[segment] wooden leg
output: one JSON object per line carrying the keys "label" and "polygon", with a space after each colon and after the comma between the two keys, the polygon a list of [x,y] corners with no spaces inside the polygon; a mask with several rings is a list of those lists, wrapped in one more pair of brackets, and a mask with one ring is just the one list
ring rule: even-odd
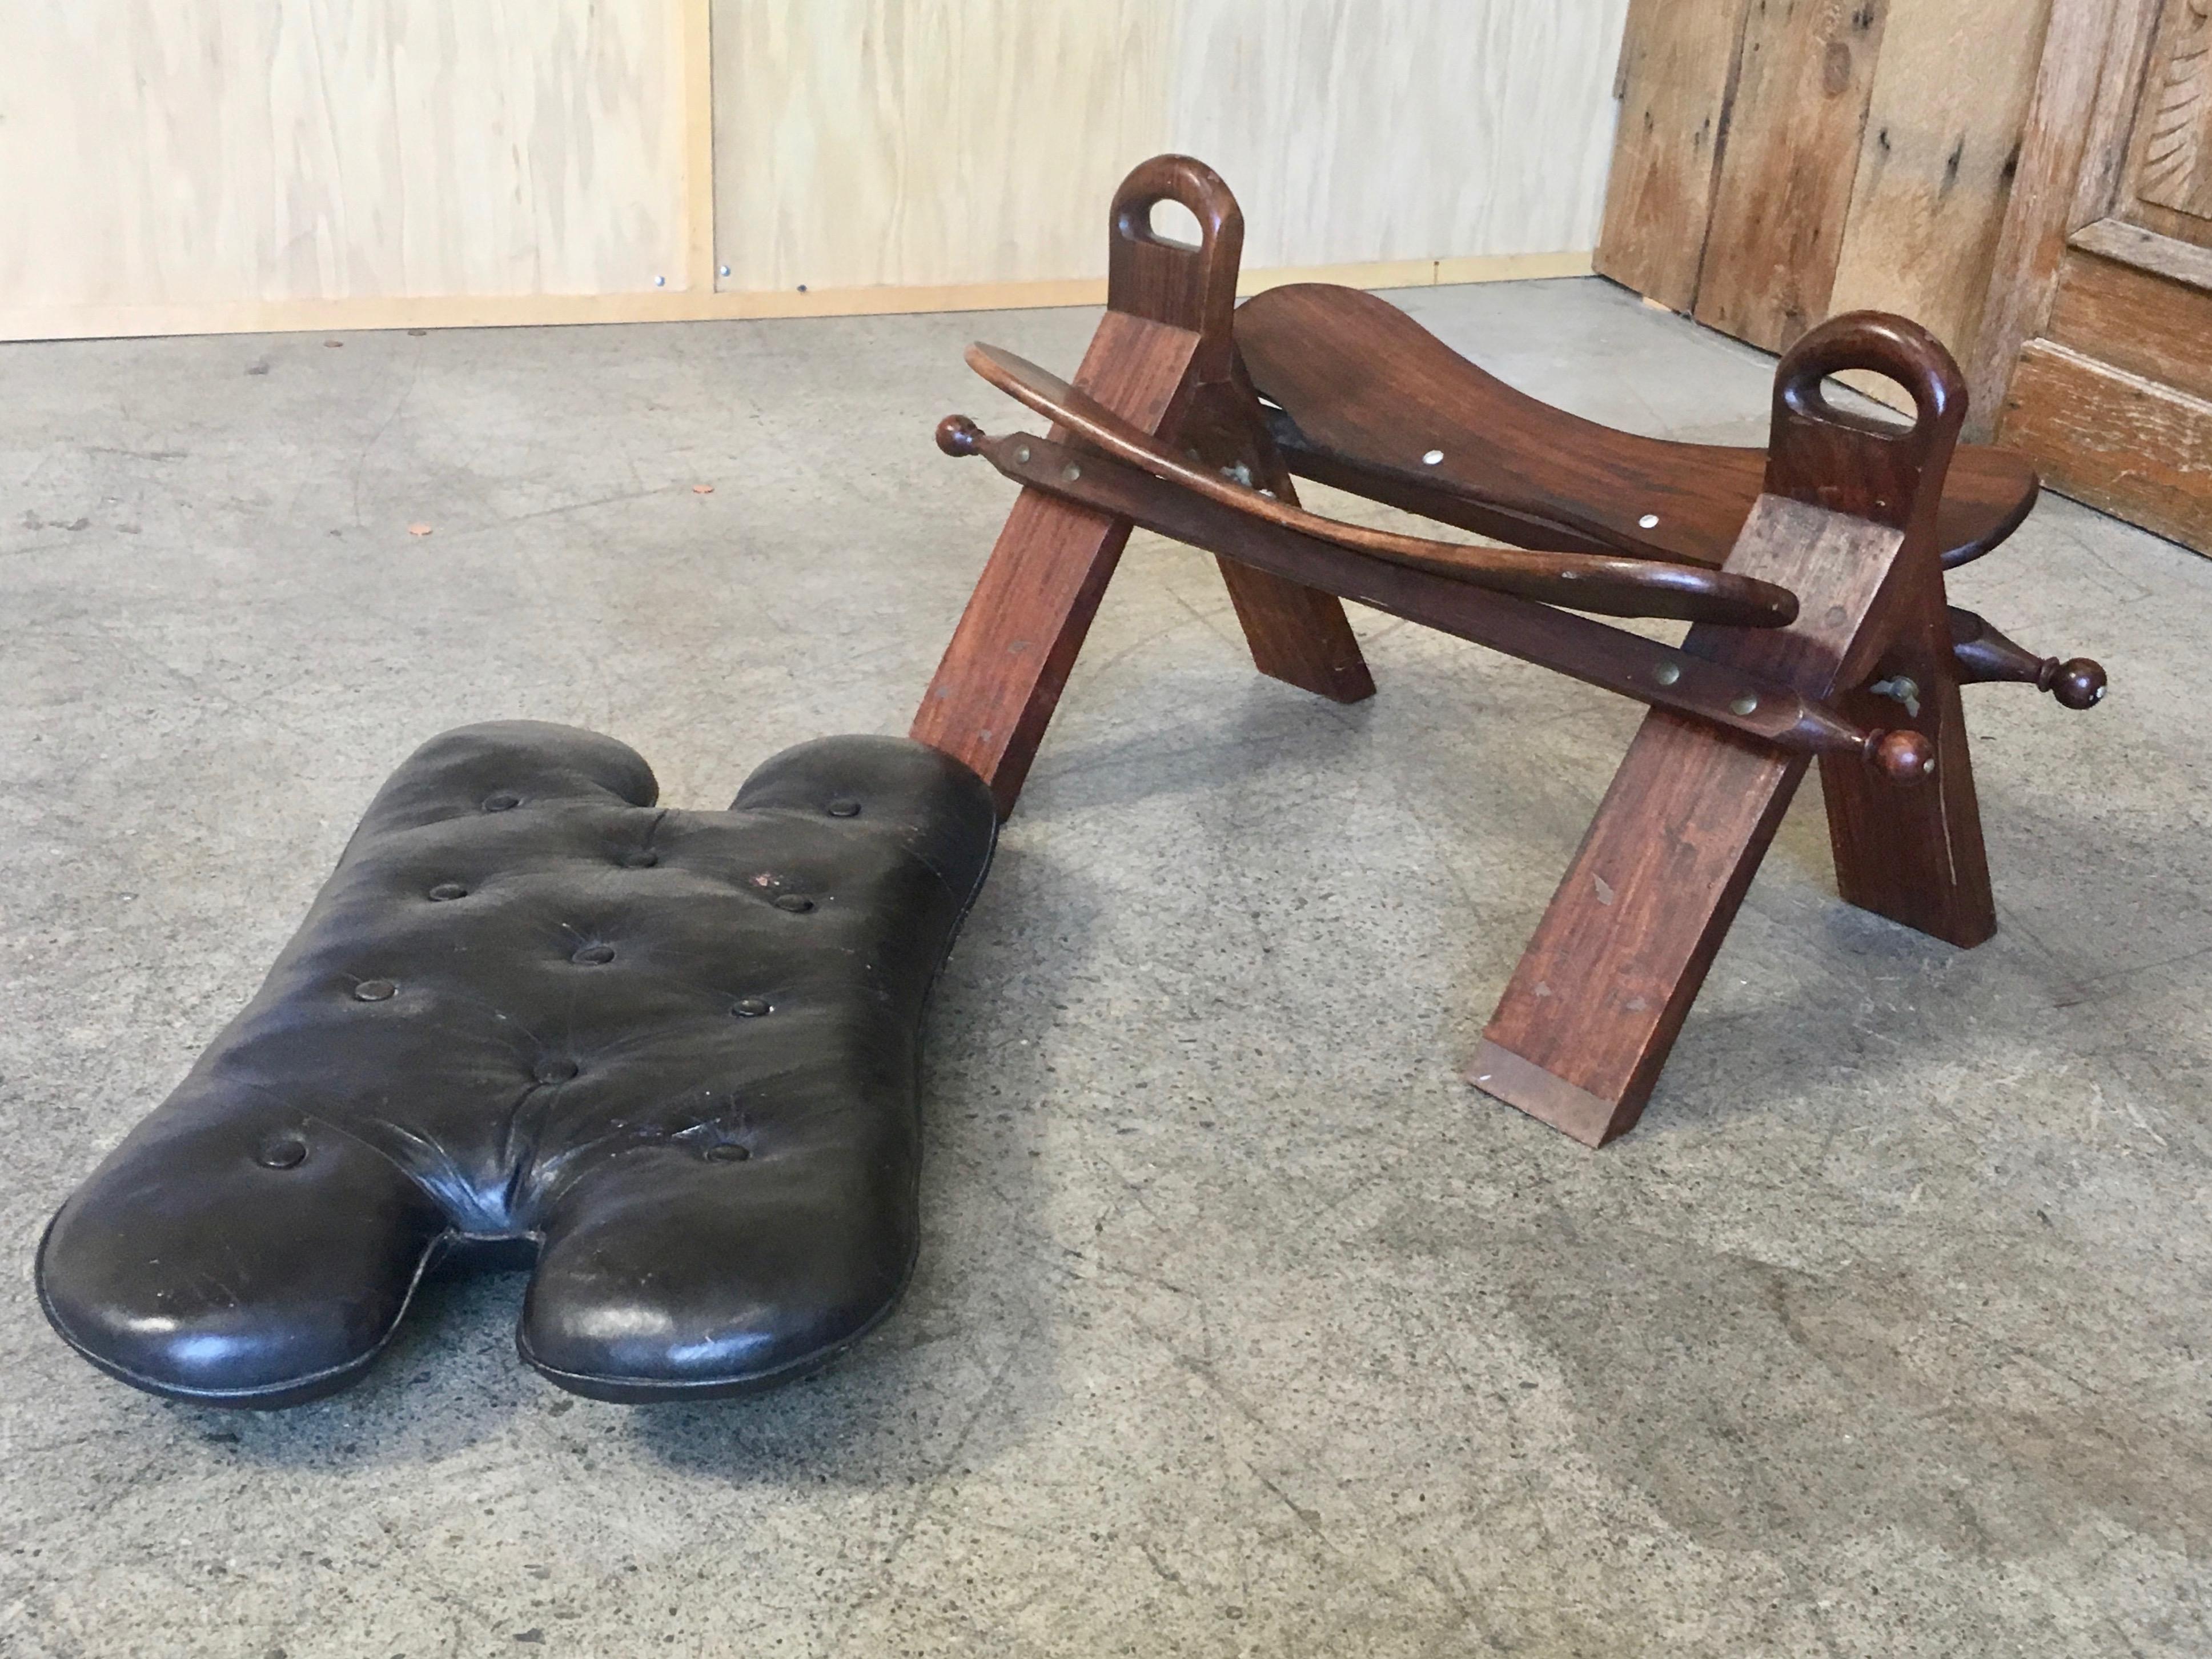
{"label": "wooden leg", "polygon": [[[1469,1075],[1477,1086],[1594,1147],[1624,1133],[1637,1122],[1712,961],[1807,768],[1807,757],[1656,708],[1645,720],[1490,1023]],[[1812,696],[1824,697],[1875,610],[1904,540],[1899,531],[1778,496],[1760,497],[1725,568],[1822,597],[1787,630],[1692,629],[1684,650],[1771,674]]]}
{"label": "wooden leg", "polygon": [[1996,931],[1995,908],[1948,623],[1939,584],[1935,592],[1914,596],[1915,618],[1885,656],[1874,678],[1909,678],[1917,688],[1920,708],[1912,717],[1896,701],[1860,690],[1841,702],[1846,716],[1878,727],[1909,725],[1933,739],[1937,754],[1937,775],[1923,786],[1901,790],[1850,762],[1823,757],[1820,775],[1840,894],[1846,901],[1965,949],[1984,943]]}
{"label": "wooden leg", "polygon": [[[915,716],[910,735],[966,763],[991,787],[1001,818],[1010,814],[1131,529],[1130,522],[1027,489],[1018,498]],[[1171,431],[1188,398],[1190,366],[1200,337],[1193,332],[1109,310],[1089,348],[1075,383],[1148,434]]]}
{"label": "wooden leg", "polygon": [[1594,1147],[1626,1133],[1638,1120],[1698,989],[1806,768],[1805,758],[1657,709],[1644,722],[1490,1023],[1470,1074],[1476,1085]]}
{"label": "wooden leg", "polygon": [[[1259,672],[1343,704],[1372,696],[1376,687],[1338,597],[1221,558],[1218,567]],[[1295,483],[1260,420],[1256,397],[1240,369],[1228,381],[1216,381],[1199,389],[1180,434],[1182,447],[1205,464],[1218,468],[1243,468],[1251,483],[1295,505]]]}

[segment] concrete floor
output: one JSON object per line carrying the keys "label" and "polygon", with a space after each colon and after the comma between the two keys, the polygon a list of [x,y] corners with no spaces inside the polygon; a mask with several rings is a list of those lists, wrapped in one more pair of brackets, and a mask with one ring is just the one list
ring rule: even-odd
{"label": "concrete floor", "polygon": [[[1840,905],[1812,789],[1790,816],[1639,1131],[1599,1155],[1470,1091],[1459,1073],[1638,718],[1629,704],[1413,628],[1361,621],[1382,695],[1344,710],[1253,675],[1207,560],[1140,537],[1113,589],[934,1012],[924,1258],[903,1310],[822,1378],[749,1402],[630,1409],[575,1401],[518,1365],[512,1276],[442,1288],[365,1386],[291,1413],[228,1414],[161,1403],[98,1376],[46,1330],[29,1267],[44,1218],[253,989],[381,776],[424,736],[459,722],[520,714],[599,726],[641,747],[675,803],[718,805],[775,748],[827,731],[902,731],[1009,500],[994,474],[939,457],[929,431],[949,410],[1012,423],[958,356],[975,336],[1072,366],[1093,313],[976,317],[11,346],[0,349],[0,1103],[10,1292],[0,1305],[0,1651],[10,1655],[947,1654],[2179,1656],[2212,1652],[2212,1044],[2204,662],[2212,650],[2212,562],[2057,499],[1953,591],[2035,648],[2103,659],[2115,694],[2081,716],[2014,686],[1969,693],[2003,931],[1962,954]],[[1759,441],[1770,362],[1593,281],[1408,292],[1395,298],[1457,345],[1539,394],[1621,426]]]}

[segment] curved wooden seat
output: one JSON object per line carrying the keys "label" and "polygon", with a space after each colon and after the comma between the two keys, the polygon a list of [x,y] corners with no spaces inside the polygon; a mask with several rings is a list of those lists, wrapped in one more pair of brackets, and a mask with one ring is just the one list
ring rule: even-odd
{"label": "curved wooden seat", "polygon": [[[1388,301],[1360,290],[1320,283],[1272,289],[1245,302],[1235,314],[1236,343],[1258,392],[1283,412],[1273,420],[1276,440],[1292,472],[1510,542],[1720,566],[1726,559],[1764,483],[1764,449],[1682,443],[1631,434],[1578,417],[1517,391],[1468,361]],[[2039,493],[2037,475],[2021,457],[1995,447],[1960,445],[1951,465],[1937,521],[1944,566],[1955,567],[1988,552],[2021,525]]]}

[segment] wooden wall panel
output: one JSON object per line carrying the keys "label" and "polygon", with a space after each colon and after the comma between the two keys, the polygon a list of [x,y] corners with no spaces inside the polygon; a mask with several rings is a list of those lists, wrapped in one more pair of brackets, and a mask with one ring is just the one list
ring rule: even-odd
{"label": "wooden wall panel", "polygon": [[2107,365],[2046,339],[2035,339],[2022,351],[2004,407],[1997,440],[2033,458],[2049,485],[2069,495],[2197,548],[2212,546],[2212,403]]}
{"label": "wooden wall panel", "polygon": [[2051,0],[1893,0],[1884,32],[1828,310],[1875,308],[1903,313],[1932,331],[1963,362],[1971,355],[1990,279],[2041,54]]}
{"label": "wooden wall panel", "polygon": [[2081,252],[2069,252],[2062,261],[2056,299],[2043,332],[2051,340],[2131,373],[2212,400],[2212,293],[2206,287],[2212,256],[2197,251],[2200,270],[2179,279],[2130,264]]}
{"label": "wooden wall panel", "polygon": [[665,0],[72,0],[67,6],[9,5],[0,50],[0,177],[7,179],[7,234],[0,239],[0,308],[167,307],[368,297],[605,293],[685,281],[684,111],[677,10]]}
{"label": "wooden wall panel", "polygon": [[1593,243],[1611,139],[1608,83],[1626,0],[1086,0],[1079,6],[1023,0],[714,0],[718,256],[732,290],[1086,280],[1103,276],[1103,204],[1130,165],[1160,150],[1180,149],[1212,161],[1237,191],[1248,217],[1247,264],[1254,269],[1393,264],[1586,251]]}
{"label": "wooden wall panel", "polygon": [[1167,123],[1172,24],[1169,0],[1086,0],[1081,4],[1036,4],[1029,0],[716,0],[714,12],[717,246],[726,289],[853,288],[1064,280],[1103,274],[1106,204],[1121,175],[1159,147]]}
{"label": "wooden wall panel", "polygon": [[1170,107],[1160,144],[1211,161],[1237,191],[1248,218],[1247,263],[1260,268],[1582,251],[1594,246],[1613,140],[1612,76],[1626,13],[1626,0],[1185,0],[1178,5]]}
{"label": "wooden wall panel", "polygon": [[1759,0],[1747,16],[1730,122],[1722,157],[1695,307],[1698,320],[1766,349],[1780,350],[1826,317],[1857,168],[1857,160],[1889,0]]}
{"label": "wooden wall panel", "polygon": [[1676,0],[1634,0],[1615,86],[1620,101],[1618,133],[1595,264],[1599,272],[1680,313],[1694,307],[1723,137],[1728,130],[1748,0],[1684,4]]}

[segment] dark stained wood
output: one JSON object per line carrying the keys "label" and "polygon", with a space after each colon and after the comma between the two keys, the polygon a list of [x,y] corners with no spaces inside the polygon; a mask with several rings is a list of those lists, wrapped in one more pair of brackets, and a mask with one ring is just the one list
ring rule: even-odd
{"label": "dark stained wood", "polygon": [[[1887,721],[1921,734],[1937,757],[1932,789],[1899,792],[1856,769],[1822,765],[1823,792],[1839,892],[1846,901],[1966,949],[1987,940],[1996,925],[1936,547],[1936,511],[1967,404],[1964,377],[1948,352],[1920,325],[1876,313],[1838,317],[1804,337],[1778,368],[1766,485],[1776,494],[1898,527],[1905,538],[1891,568],[1891,586],[1875,604],[1840,671],[1841,704],[1855,720]],[[1874,368],[1904,387],[1918,409],[1915,426],[1903,433],[1835,410],[1822,392],[1824,378],[1851,367]],[[1914,688],[1905,703],[1874,694],[1869,681]]]}
{"label": "dark stained wood", "polygon": [[[1001,817],[1011,812],[1130,531],[1130,523],[1031,490],[1017,501],[921,703],[910,735],[964,762],[990,785]],[[1187,156],[1159,156],[1139,165],[1123,180],[1110,205],[1109,306],[1073,382],[1101,407],[1144,434],[1171,436],[1236,374],[1231,317],[1243,230],[1234,196],[1210,167]],[[1232,579],[1231,597],[1261,671],[1340,702],[1372,695],[1372,684],[1338,599],[1254,573]],[[1190,210],[1201,228],[1196,248],[1159,239],[1151,226],[1152,208],[1170,198]]]}
{"label": "dark stained wood", "polygon": [[[1645,720],[1490,1022],[1469,1076],[1480,1087],[1594,1147],[1626,1133],[1636,1121],[1807,764],[1805,757],[1667,710],[1654,710]],[[1754,653],[1758,671],[1824,699],[1875,601],[1902,536],[1896,530],[1770,495],[1755,506],[1730,564],[1747,574],[1792,583],[1822,598],[1791,629],[1756,634],[1693,629],[1685,648],[1742,668],[1736,648]]]}
{"label": "dark stained wood", "polygon": [[1376,558],[1176,485],[1127,464],[1029,434],[987,435],[963,416],[942,422],[938,441],[948,454],[982,456],[1018,485],[1066,497],[1234,562],[1504,652],[1654,706],[1671,708],[1794,751],[1843,755],[1906,782],[1922,780],[1927,751],[1883,728],[1854,726],[1781,682],[1746,672],[1566,611],[1471,584],[1449,574]]}
{"label": "dark stained wood", "polygon": [[1797,600],[1788,590],[1695,566],[1612,556],[1449,544],[1328,520],[1186,459],[1129,425],[1082,392],[1016,355],[979,343],[969,348],[966,360],[990,384],[1109,453],[1236,512],[1359,552],[1502,592],[1603,614],[1713,621],[1740,627],[1780,627],[1796,617]]}
{"label": "dark stained wood", "polygon": [[[965,763],[991,787],[1002,817],[1011,812],[1131,529],[1128,522],[1033,490],[1018,498],[915,716],[911,736]],[[1111,311],[1103,318],[1076,380],[1103,404],[1146,430],[1171,428],[1188,395],[1192,362],[1200,343],[1197,333]]]}
{"label": "dark stained wood", "polygon": [[[1692,628],[1683,650],[1786,684],[1823,702],[1893,661],[1928,676],[1918,714],[1896,703],[1881,714],[1925,739],[1935,775],[1916,789],[1863,766],[1822,757],[1840,884],[1846,899],[1970,945],[1989,895],[1934,535],[1936,512],[1965,407],[1964,380],[1933,337],[1903,320],[1856,313],[1803,336],[1778,367],[1765,484],[1726,568],[1792,587],[1804,601],[1798,623],[1782,631]],[[1477,1085],[1594,1146],[1623,1133],[1635,1123],[1805,768],[1802,756],[1657,709],[1646,720],[1492,1019],[1471,1075]],[[1826,376],[1856,367],[1886,374],[1914,397],[1918,418],[1903,432],[1835,410],[1821,390]],[[1923,662],[1921,636],[1929,618],[1942,630],[1940,661]],[[1866,707],[1854,696],[1841,705],[1862,724]]]}
{"label": "dark stained wood", "polygon": [[2078,711],[2094,707],[2105,696],[2108,680],[2103,667],[2093,659],[2038,657],[1999,631],[1976,613],[1953,605],[1948,611],[1953,653],[1960,684],[2025,683],[2051,694],[2063,707]]}
{"label": "dark stained wood", "polygon": [[[1290,467],[1300,475],[1510,542],[1722,566],[1762,487],[1766,458],[1762,449],[1678,443],[1629,434],[1586,421],[1520,392],[1467,361],[1387,301],[1346,288],[1303,283],[1275,289],[1248,301],[1236,313],[1237,340],[1259,392],[1284,411],[1275,428]],[[2002,449],[1962,448],[1950,471],[1936,531],[1947,567],[1978,557],[2011,534],[2033,507],[2039,485],[2027,461]],[[1431,466],[1422,457],[1435,450],[1443,458]],[[1397,434],[1387,448],[1377,434]]]}

